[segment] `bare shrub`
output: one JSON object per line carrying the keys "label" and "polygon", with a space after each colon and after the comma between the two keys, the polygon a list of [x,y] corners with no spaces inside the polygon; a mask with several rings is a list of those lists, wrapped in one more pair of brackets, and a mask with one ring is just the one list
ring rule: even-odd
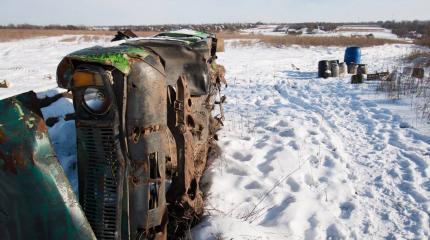
{"label": "bare shrub", "polygon": [[386,80],[379,83],[377,87],[377,91],[385,92],[390,99],[394,99],[398,100],[405,97],[411,100],[411,105],[422,118],[430,120],[430,77],[425,77],[421,79],[420,78],[412,77],[408,68],[399,69],[401,68],[395,70],[390,74]]}
{"label": "bare shrub", "polygon": [[430,51],[418,50],[414,50],[404,58],[405,62],[414,66],[415,67],[430,67]]}
{"label": "bare shrub", "polygon": [[405,60],[412,61],[416,59],[416,58],[423,57],[430,57],[430,52],[428,52],[420,50],[413,50],[415,51],[411,51],[408,55],[405,56]]}
{"label": "bare shrub", "polygon": [[216,240],[224,240],[226,239],[223,234],[222,232],[217,232],[219,233],[212,233],[213,239]]}
{"label": "bare shrub", "polygon": [[430,66],[430,51],[416,50],[411,52],[403,58],[403,63],[405,67],[396,69],[390,73],[386,80],[380,82],[377,88],[378,91],[382,91],[387,93],[388,97],[393,98],[399,99],[403,96],[414,97],[425,97],[430,96],[427,92],[430,87],[429,81],[429,77],[419,78],[413,77],[414,68],[424,68]]}

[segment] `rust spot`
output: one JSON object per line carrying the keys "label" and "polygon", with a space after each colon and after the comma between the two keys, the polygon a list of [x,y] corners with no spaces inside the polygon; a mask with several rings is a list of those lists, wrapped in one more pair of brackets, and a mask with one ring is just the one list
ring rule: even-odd
{"label": "rust spot", "polygon": [[139,179],[137,177],[133,176],[132,179],[133,184],[136,185],[139,183]]}
{"label": "rust spot", "polygon": [[43,121],[38,121],[37,126],[36,132],[39,133],[44,133],[48,130],[46,126]]}
{"label": "rust spot", "polygon": [[3,131],[0,129],[0,144],[4,144],[7,140],[7,138]]}
{"label": "rust spot", "polygon": [[139,141],[140,137],[140,128],[138,127],[134,127],[133,130],[131,137],[134,144],[135,142],[135,144]]}
{"label": "rust spot", "polygon": [[15,160],[17,168],[19,168],[23,169],[26,165],[26,161],[24,157],[23,151],[23,147],[21,145],[20,147],[12,152],[12,156]]}
{"label": "rust spot", "polygon": [[15,174],[17,174],[17,169],[22,169],[26,166],[25,161],[22,150],[23,150],[22,146],[18,147],[20,148],[13,149],[11,154],[9,155],[2,152],[0,152],[0,158],[4,160],[3,169],[5,171],[11,172]]}

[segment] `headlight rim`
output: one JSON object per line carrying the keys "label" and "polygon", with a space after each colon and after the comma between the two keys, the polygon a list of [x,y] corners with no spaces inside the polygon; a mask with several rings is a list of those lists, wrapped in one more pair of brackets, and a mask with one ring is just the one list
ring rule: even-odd
{"label": "headlight rim", "polygon": [[[97,116],[101,116],[105,115],[110,111],[111,105],[111,101],[108,96],[107,91],[100,87],[96,86],[88,86],[83,89],[83,93],[81,97],[82,99],[82,105],[85,110],[89,113]],[[86,95],[91,93],[87,93],[88,89],[89,90],[93,89],[98,91],[103,94],[105,100],[104,101],[102,105],[100,110],[95,109],[89,106],[88,102],[85,98]]]}

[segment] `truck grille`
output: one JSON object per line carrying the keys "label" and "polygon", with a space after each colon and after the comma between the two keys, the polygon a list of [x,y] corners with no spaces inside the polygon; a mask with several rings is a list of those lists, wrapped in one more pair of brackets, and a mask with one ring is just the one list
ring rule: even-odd
{"label": "truck grille", "polygon": [[85,176],[80,175],[85,180],[84,189],[78,189],[83,192],[79,195],[84,199],[80,199],[81,204],[88,220],[98,240],[99,239],[115,239],[117,217],[118,195],[117,189],[118,183],[118,161],[116,153],[117,139],[116,141],[114,128],[86,127],[78,127],[78,138],[81,144],[77,144],[84,148],[77,151],[83,150],[83,159],[79,161],[86,168],[86,172]]}

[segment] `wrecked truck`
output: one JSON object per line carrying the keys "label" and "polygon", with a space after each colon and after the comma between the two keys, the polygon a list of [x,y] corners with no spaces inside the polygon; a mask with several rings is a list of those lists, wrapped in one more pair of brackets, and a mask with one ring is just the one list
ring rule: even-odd
{"label": "wrecked truck", "polygon": [[0,233],[3,239],[177,239],[203,212],[203,194],[200,188],[200,180],[206,165],[208,154],[217,139],[216,133],[222,125],[224,96],[220,95],[222,85],[226,84],[224,77],[224,68],[216,63],[216,52],[223,50],[223,44],[214,35],[193,31],[164,32],[149,38],[133,37],[108,47],[94,47],[74,52],[63,58],[57,69],[57,84],[72,93],[77,140],[78,196],[74,194],[49,143],[47,131],[34,93],[28,93],[0,101],[0,108],[8,114],[0,114]]}

